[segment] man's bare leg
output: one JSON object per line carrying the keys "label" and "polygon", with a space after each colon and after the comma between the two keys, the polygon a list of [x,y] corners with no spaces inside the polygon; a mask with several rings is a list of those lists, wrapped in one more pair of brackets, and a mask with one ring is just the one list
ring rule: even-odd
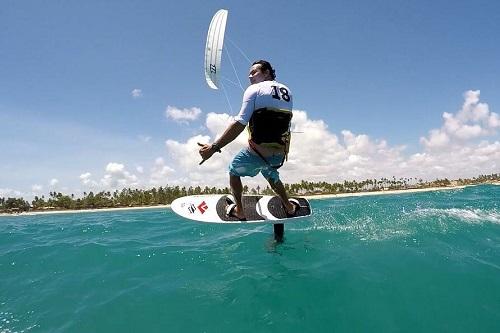
{"label": "man's bare leg", "polygon": [[240,176],[236,176],[230,175],[230,186],[235,200],[236,206],[235,210],[232,212],[240,219],[244,219],[245,217],[242,202],[242,196],[243,188]]}
{"label": "man's bare leg", "polygon": [[267,179],[271,187],[276,193],[280,198],[288,214],[293,214],[295,206],[289,201],[289,198],[284,187],[283,183],[279,180],[275,182],[271,179]]}

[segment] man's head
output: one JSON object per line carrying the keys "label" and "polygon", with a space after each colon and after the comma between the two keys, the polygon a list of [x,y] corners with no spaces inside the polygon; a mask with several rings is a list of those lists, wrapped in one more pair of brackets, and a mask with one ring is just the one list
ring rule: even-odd
{"label": "man's head", "polygon": [[275,71],[272,67],[270,63],[264,60],[258,60],[253,63],[250,69],[249,73],[249,77],[251,84],[254,84],[269,80],[274,80],[276,76]]}

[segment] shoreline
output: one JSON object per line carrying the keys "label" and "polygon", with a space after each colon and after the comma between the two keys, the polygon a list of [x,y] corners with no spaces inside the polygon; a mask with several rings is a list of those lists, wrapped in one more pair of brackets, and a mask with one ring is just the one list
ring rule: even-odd
{"label": "shoreline", "polygon": [[[340,198],[364,196],[383,195],[392,195],[410,193],[415,193],[432,191],[451,190],[462,189],[471,186],[478,186],[475,184],[471,185],[467,185],[436,187],[396,190],[384,190],[368,192],[345,193],[333,194],[318,194],[302,196],[301,197],[311,200],[318,200],[334,198]],[[0,213],[0,217],[31,216],[39,215],[62,214],[71,214],[101,212],[122,211],[131,210],[166,209],[170,208],[170,204],[165,205],[147,206],[105,208],[72,210],[62,210],[40,211],[24,212],[16,214],[4,213]],[[494,185],[500,185],[500,183],[491,183]]]}
{"label": "shoreline", "polygon": [[4,213],[0,213],[0,217],[21,216],[49,215],[56,214],[71,214],[101,212],[123,211],[130,210],[142,210],[153,209],[170,208],[170,204],[165,205],[147,206],[126,207],[106,208],[85,209],[75,210],[57,210],[37,211],[23,212],[15,214]]}
{"label": "shoreline", "polygon": [[336,198],[355,197],[361,196],[382,195],[390,195],[410,193],[414,193],[434,191],[451,190],[461,189],[472,186],[478,186],[474,184],[475,185],[466,185],[446,186],[440,187],[418,188],[414,189],[394,190],[385,190],[366,192],[345,193],[333,194],[321,194],[315,195],[305,196],[303,197],[309,200],[322,199]]}

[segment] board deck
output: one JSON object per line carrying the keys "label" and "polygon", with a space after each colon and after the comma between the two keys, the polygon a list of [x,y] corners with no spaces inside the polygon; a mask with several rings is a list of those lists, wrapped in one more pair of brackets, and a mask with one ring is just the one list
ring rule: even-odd
{"label": "board deck", "polygon": [[275,196],[259,196],[251,195],[242,197],[242,201],[246,218],[247,219],[242,221],[234,217],[230,217],[226,216],[226,206],[235,202],[232,195],[223,194],[225,195],[199,195],[187,196],[176,199],[172,202],[171,207],[174,212],[182,217],[201,222],[210,223],[283,223],[297,220],[311,215],[312,211],[308,200],[304,198],[293,198],[299,201],[300,206],[293,217],[288,217],[286,213],[279,197]]}

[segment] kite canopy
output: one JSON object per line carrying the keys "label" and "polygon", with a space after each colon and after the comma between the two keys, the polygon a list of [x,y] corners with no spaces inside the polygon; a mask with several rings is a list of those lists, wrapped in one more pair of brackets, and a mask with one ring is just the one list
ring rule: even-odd
{"label": "kite canopy", "polygon": [[211,89],[218,89],[218,84],[220,76],[221,62],[222,53],[225,29],[228,12],[227,10],[221,9],[214,15],[211,21],[208,32],[205,53],[205,75],[207,83]]}

